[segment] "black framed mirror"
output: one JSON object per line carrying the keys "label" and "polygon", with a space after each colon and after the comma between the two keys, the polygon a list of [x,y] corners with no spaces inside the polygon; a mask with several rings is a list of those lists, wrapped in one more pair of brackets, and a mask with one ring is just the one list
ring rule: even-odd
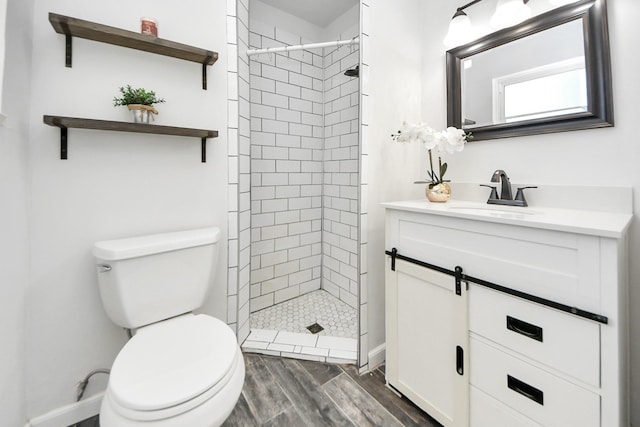
{"label": "black framed mirror", "polygon": [[449,50],[446,54],[447,78],[447,124],[473,133],[473,141],[613,126],[613,103],[609,43],[605,0],[583,0],[550,11],[525,21],[519,25],[501,30],[459,47]]}

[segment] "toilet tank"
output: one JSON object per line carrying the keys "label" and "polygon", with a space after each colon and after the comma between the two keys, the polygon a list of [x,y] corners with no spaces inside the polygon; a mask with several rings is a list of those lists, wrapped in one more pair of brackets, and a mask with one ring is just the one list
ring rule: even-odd
{"label": "toilet tank", "polygon": [[93,250],[97,271],[99,288],[103,305],[107,314],[113,322],[125,328],[136,328],[192,311],[202,305],[210,288],[217,257],[217,243],[220,238],[220,229],[216,227],[150,235],[106,241],[96,242]]}

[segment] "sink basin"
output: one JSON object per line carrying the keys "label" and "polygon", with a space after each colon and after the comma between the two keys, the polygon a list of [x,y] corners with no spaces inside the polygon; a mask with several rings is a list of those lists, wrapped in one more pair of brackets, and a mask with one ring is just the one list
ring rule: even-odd
{"label": "sink basin", "polygon": [[503,218],[522,219],[539,214],[539,212],[520,207],[500,207],[484,205],[480,205],[476,206],[447,206],[447,210],[454,212],[491,216]]}

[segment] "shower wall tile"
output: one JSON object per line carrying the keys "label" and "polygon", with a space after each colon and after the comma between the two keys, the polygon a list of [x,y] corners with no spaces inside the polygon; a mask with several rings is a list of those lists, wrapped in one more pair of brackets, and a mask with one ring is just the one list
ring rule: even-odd
{"label": "shower wall tile", "polygon": [[[322,86],[314,86],[314,78],[322,77],[322,57],[309,51],[253,56],[249,67],[251,114],[250,120],[251,138],[251,237],[252,245],[251,268],[251,296],[250,311],[254,312],[320,288],[320,249],[314,250],[314,245],[320,244],[321,182],[314,182],[314,174],[322,174],[322,138],[314,135],[314,127],[322,127],[322,110],[314,112],[314,103],[322,105]],[[252,49],[302,43],[302,38],[281,29],[255,25],[247,38]]]}
{"label": "shower wall tile", "polygon": [[358,126],[353,127],[352,121],[359,122],[359,79],[343,75],[345,70],[356,66],[359,62],[359,53],[356,47],[345,46],[325,51],[324,90],[324,133],[325,137],[323,187],[323,229],[322,233],[323,251],[322,288],[329,292],[354,308],[358,308],[358,231],[359,149]]}

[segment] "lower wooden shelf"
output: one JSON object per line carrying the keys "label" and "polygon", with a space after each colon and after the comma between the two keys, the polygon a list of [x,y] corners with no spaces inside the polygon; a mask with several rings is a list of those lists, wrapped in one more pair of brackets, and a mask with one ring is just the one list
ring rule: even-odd
{"label": "lower wooden shelf", "polygon": [[73,128],[141,133],[176,136],[196,137],[201,139],[201,161],[206,163],[206,140],[209,138],[214,138],[218,136],[218,131],[199,129],[136,123],[79,118],[56,116],[44,115],[43,118],[44,123],[51,126],[59,127],[61,131],[61,137],[60,141],[61,147],[60,159],[67,159],[68,145],[68,136],[67,132],[68,128]]}

